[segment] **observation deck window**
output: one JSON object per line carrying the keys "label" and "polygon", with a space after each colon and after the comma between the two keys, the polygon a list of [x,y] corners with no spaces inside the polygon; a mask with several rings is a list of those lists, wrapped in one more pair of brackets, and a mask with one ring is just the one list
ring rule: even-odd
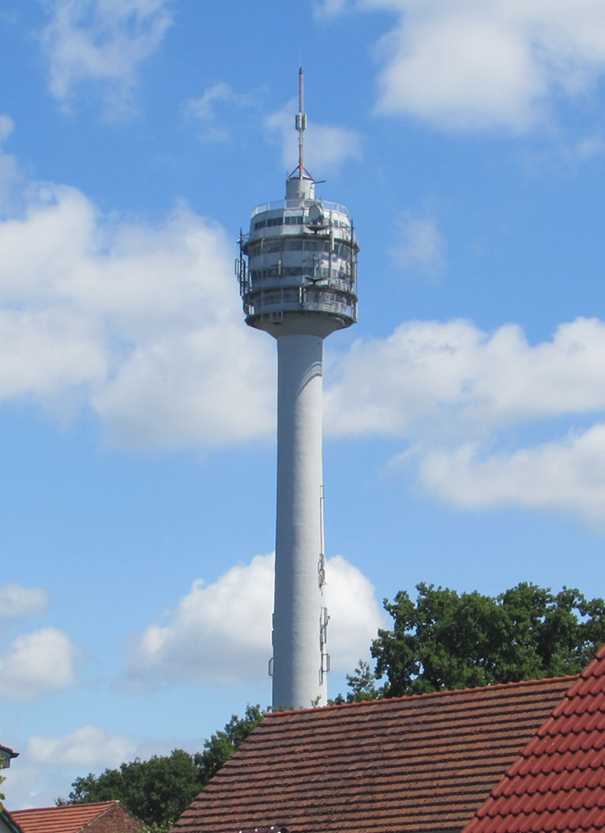
{"label": "observation deck window", "polygon": [[[295,216],[285,216],[269,218],[255,221],[254,224],[254,230],[258,230],[267,227],[273,227],[283,225],[303,225],[305,221],[304,215],[297,215]],[[343,228],[350,229],[350,224],[346,221],[340,220],[337,218],[332,218],[330,222],[331,225],[336,228]]]}
{"label": "observation deck window", "polygon": [[266,227],[270,227],[279,226],[284,224],[284,217],[282,216],[280,217],[268,218],[268,219],[255,222],[254,226],[254,230]]}
{"label": "observation deck window", "polygon": [[303,250],[308,251],[330,253],[338,257],[349,259],[351,255],[351,247],[347,244],[335,242],[331,249],[329,241],[313,240],[304,240],[301,238],[286,239],[273,237],[265,239],[261,242],[251,245],[248,253],[251,258],[282,251],[286,252],[291,251],[299,251]]}
{"label": "observation deck window", "polygon": [[333,249],[333,253],[340,256],[348,258],[351,252],[350,246],[343,244],[335,243]]}
{"label": "observation deck window", "polygon": [[347,269],[330,268],[316,265],[308,265],[306,266],[283,266],[280,272],[277,267],[259,270],[251,270],[250,277],[253,283],[269,278],[291,277],[324,278],[333,278],[345,280],[351,277],[351,272]]}
{"label": "observation deck window", "polygon": [[330,245],[328,241],[323,242],[321,241],[305,241],[304,246],[305,251],[321,251],[329,253],[330,249]]}
{"label": "observation deck window", "polygon": [[273,253],[281,251],[281,242],[279,238],[270,238],[265,241],[261,249],[261,253]]}

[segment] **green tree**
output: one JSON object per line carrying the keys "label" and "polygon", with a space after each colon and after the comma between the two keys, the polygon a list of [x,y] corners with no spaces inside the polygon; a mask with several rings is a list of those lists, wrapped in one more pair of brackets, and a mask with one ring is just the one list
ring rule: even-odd
{"label": "green tree", "polygon": [[175,749],[170,756],[154,756],[147,761],[135,760],[129,763],[124,763],[117,769],[107,769],[99,776],[92,774],[76,779],[73,783],[68,803],[81,803],[112,800],[119,800],[148,825],[159,824],[177,818],[201,788],[198,768],[193,757],[183,750]]}
{"label": "green tree", "polygon": [[224,728],[205,741],[203,751],[192,755],[180,749],[173,750],[170,756],[154,756],[145,762],[137,759],[129,763],[124,763],[117,769],[106,769],[99,777],[91,773],[74,781],[68,799],[57,799],[57,803],[81,803],[112,800],[119,800],[132,812],[153,828],[157,833],[169,829],[172,824],[260,721],[264,713],[259,706],[248,705],[243,719],[234,715]]}
{"label": "green tree", "polygon": [[260,722],[264,714],[260,707],[247,705],[244,717],[240,718],[234,715],[223,729],[213,734],[204,744],[204,752],[195,754],[194,761],[199,769],[203,785],[205,785],[231,756],[250,733]]}
{"label": "green tree", "polygon": [[398,696],[578,673],[591,659],[595,651],[605,640],[605,602],[599,598],[589,601],[576,589],[564,589],[557,594],[529,583],[523,583],[493,598],[476,592],[459,594],[455,591],[422,583],[417,586],[418,596],[415,604],[406,591],[399,592],[392,602],[384,600],[384,606],[393,619],[393,630],[380,630],[370,649],[376,662],[375,679],[386,678],[386,683],[375,692],[382,697]]}
{"label": "green tree", "polygon": [[377,699],[383,696],[383,689],[377,687],[377,677],[372,671],[368,662],[360,659],[353,674],[346,677],[350,692],[345,696],[338,694],[335,698],[328,701],[328,705],[339,705],[345,703],[349,703],[367,701]]}

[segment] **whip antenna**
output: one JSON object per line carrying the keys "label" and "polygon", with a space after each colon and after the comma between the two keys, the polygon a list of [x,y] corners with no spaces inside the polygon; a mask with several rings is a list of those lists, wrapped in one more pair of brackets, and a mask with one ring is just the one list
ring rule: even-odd
{"label": "whip antenna", "polygon": [[304,74],[302,66],[299,70],[299,111],[296,115],[295,124],[296,129],[299,135],[298,142],[299,155],[298,164],[298,177],[302,180],[304,176],[304,139],[303,135],[307,125],[307,117],[304,111]]}

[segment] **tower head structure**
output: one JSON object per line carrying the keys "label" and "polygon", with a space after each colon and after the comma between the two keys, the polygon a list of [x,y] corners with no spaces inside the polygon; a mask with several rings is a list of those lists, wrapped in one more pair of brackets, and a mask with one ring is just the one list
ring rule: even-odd
{"label": "tower head structure", "polygon": [[275,591],[273,622],[273,657],[269,665],[273,678],[273,707],[298,708],[326,704],[329,661],[327,650],[328,612],[327,608],[323,530],[322,419],[322,340],[336,330],[351,326],[357,320],[357,254],[359,249],[347,208],[316,197],[316,183],[304,165],[304,132],[307,126],[304,104],[303,71],[299,72],[299,110],[294,124],[298,133],[298,165],[287,178],[285,200],[259,205],[252,213],[249,233],[240,235],[240,255],[236,267],[247,325],[267,332],[278,340],[278,447]]}
{"label": "tower head structure", "polygon": [[303,73],[302,68],[299,72],[299,108],[295,124],[298,134],[299,158],[297,166],[287,179],[285,200],[261,204],[253,210],[248,234],[240,238],[241,253],[237,269],[246,321],[250,326],[265,330],[278,339],[285,333],[314,333],[324,337],[336,330],[351,326],[357,319],[356,271],[358,247],[349,213],[345,207],[316,197],[316,182],[304,167],[304,132],[307,126],[307,117],[304,112]]}

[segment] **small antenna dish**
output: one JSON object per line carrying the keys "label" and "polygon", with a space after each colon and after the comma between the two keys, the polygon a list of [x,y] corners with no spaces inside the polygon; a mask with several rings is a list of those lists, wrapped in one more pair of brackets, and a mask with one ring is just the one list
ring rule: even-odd
{"label": "small antenna dish", "polygon": [[313,204],[309,209],[309,217],[310,221],[313,225],[322,224],[324,219],[323,212],[318,204]]}

